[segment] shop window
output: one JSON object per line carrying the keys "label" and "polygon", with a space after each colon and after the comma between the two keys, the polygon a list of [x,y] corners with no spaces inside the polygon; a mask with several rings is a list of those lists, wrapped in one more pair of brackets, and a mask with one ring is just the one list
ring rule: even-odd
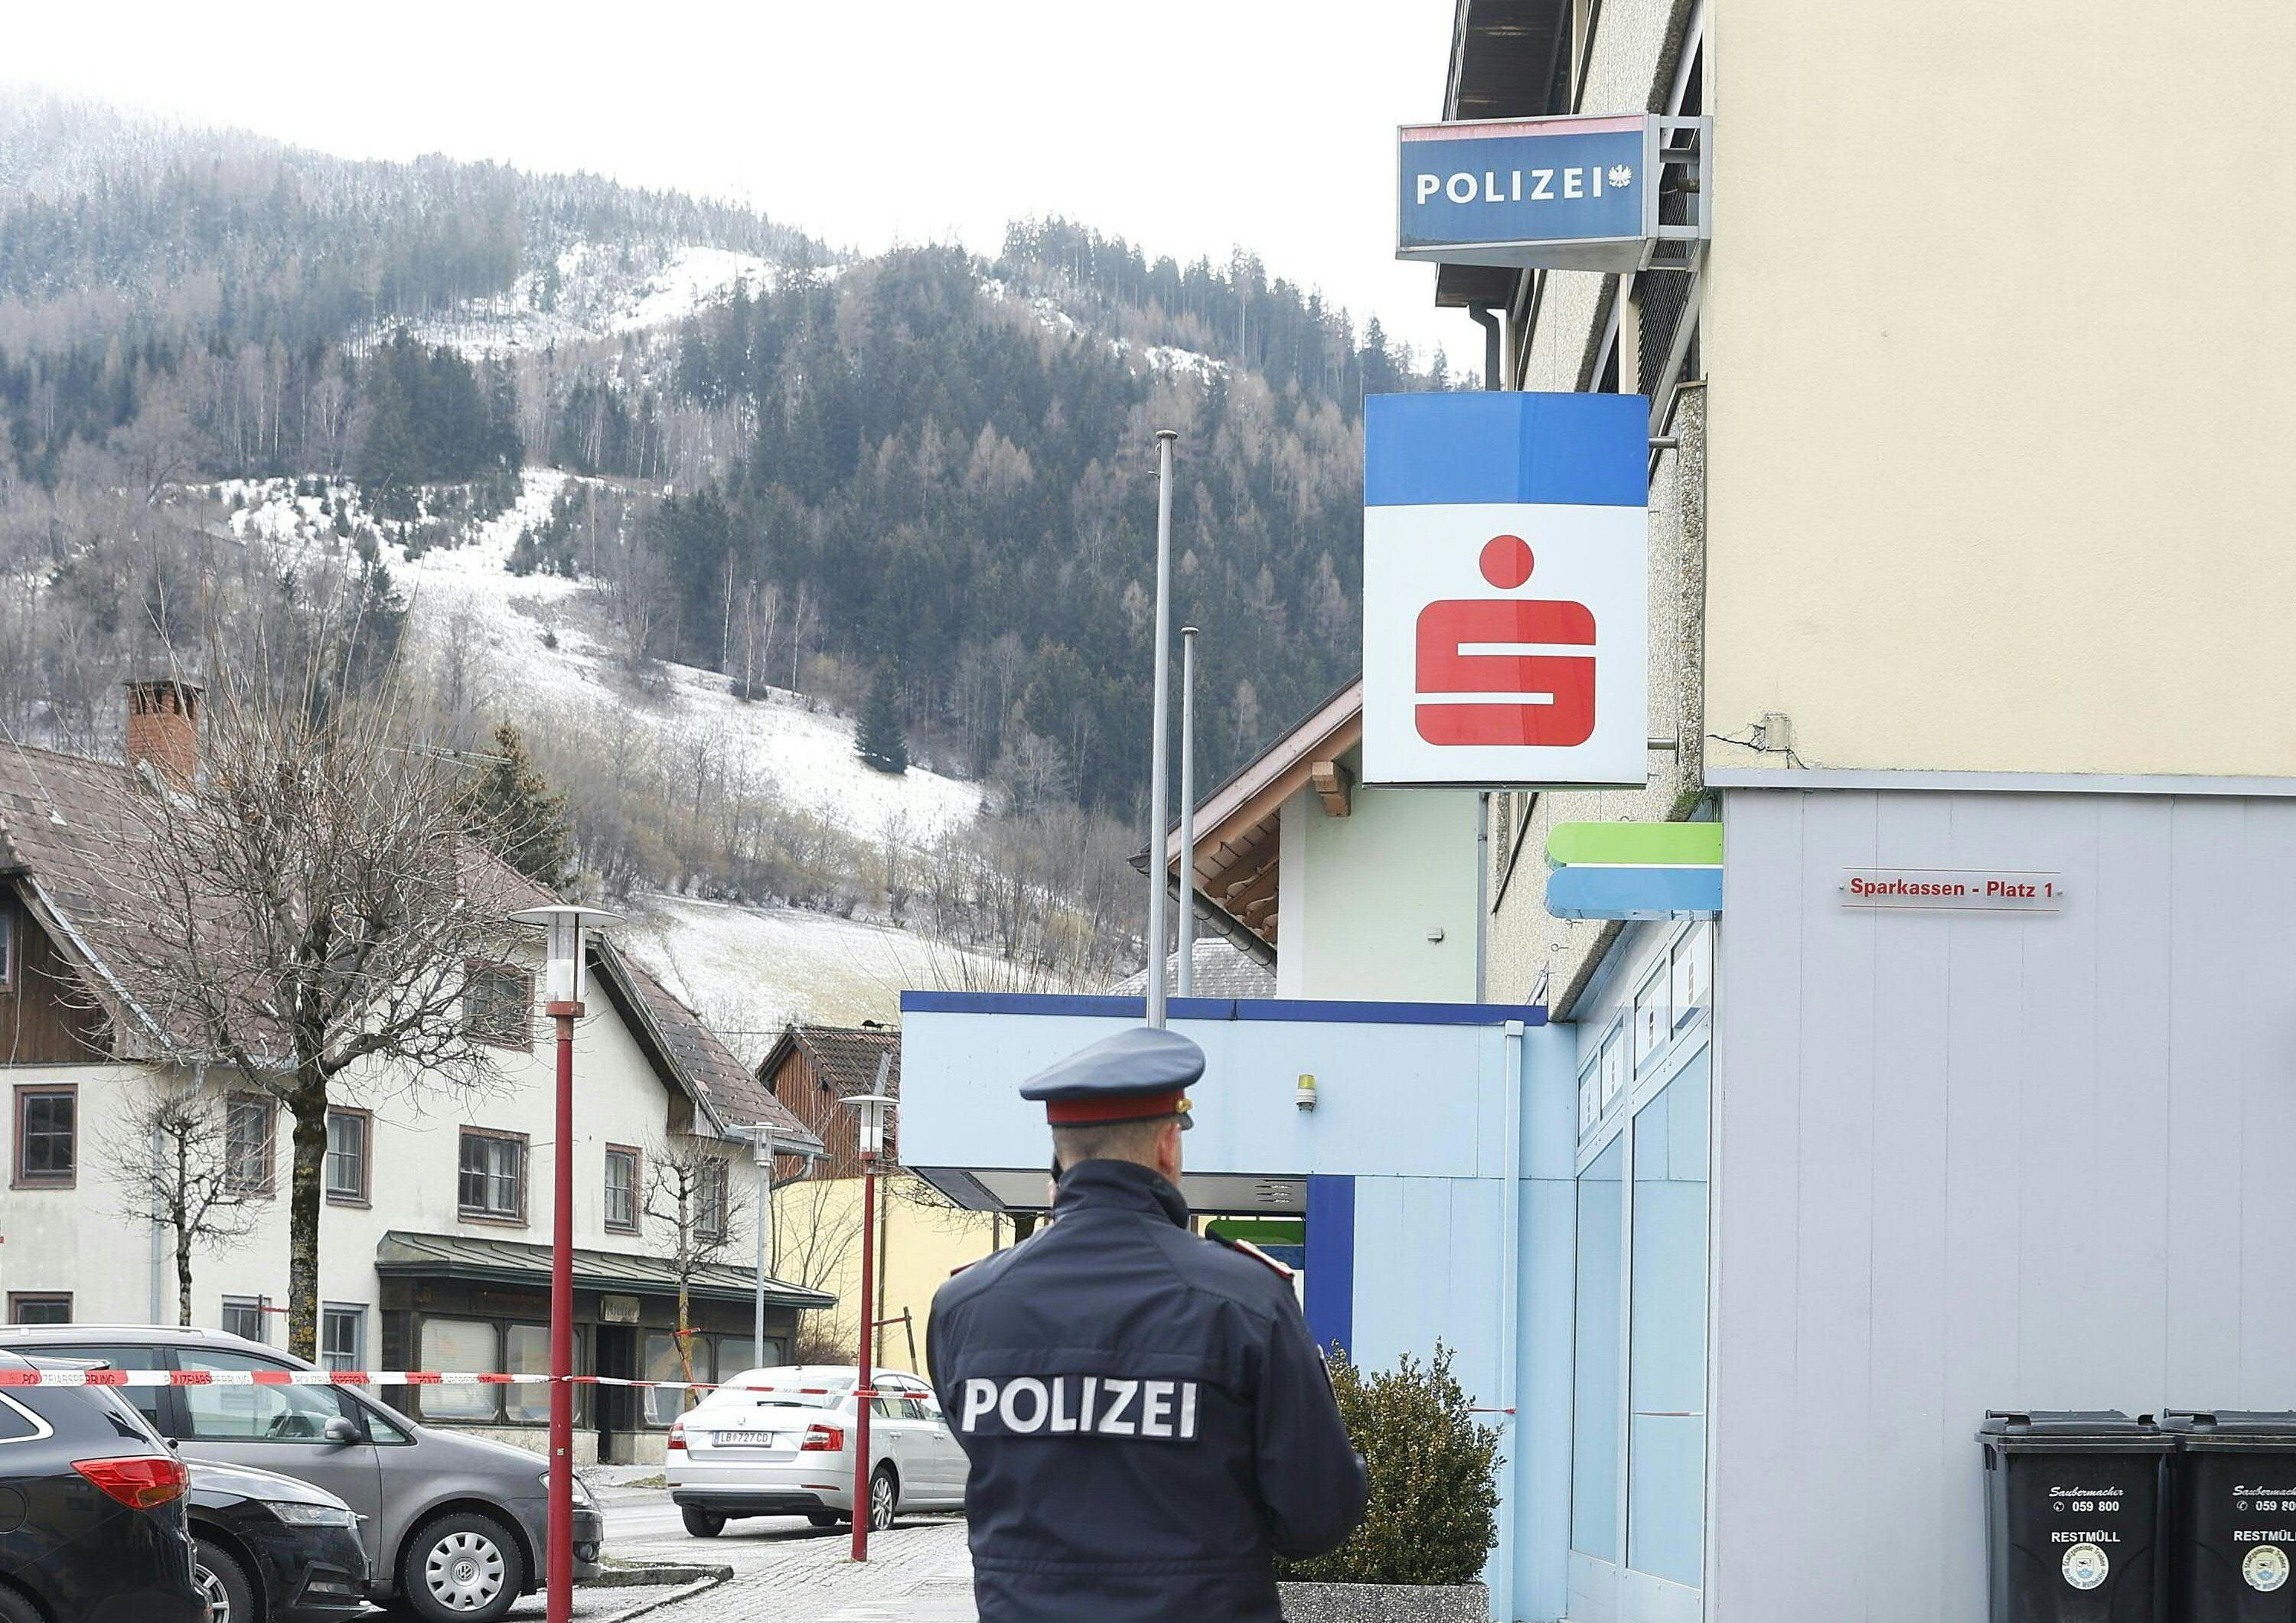
{"label": "shop window", "polygon": [[72,1322],[72,1295],[68,1292],[9,1292],[7,1299],[9,1323],[15,1324],[67,1324]]}
{"label": "shop window", "polygon": [[[482,1373],[498,1370],[498,1330],[494,1323],[426,1317],[421,1323],[418,1367],[426,1370]],[[432,1422],[490,1422],[498,1418],[500,1388],[487,1385],[451,1386],[417,1387],[422,1419]]]}
{"label": "shop window", "polygon": [[1571,1548],[1612,1563],[1620,1556],[1619,1488],[1620,1421],[1624,1138],[1615,1138],[1578,1179]]}
{"label": "shop window", "polygon": [[226,1332],[256,1342],[266,1342],[264,1300],[258,1298],[225,1297],[222,1303],[219,1328]]}
{"label": "shop window", "polygon": [[1628,1567],[1694,1588],[1702,1579],[1706,1427],[1708,1057],[1702,1053],[1636,1115],[1633,1127],[1632,1298],[1628,1460]]}
{"label": "shop window", "polygon": [[369,1199],[369,1148],[372,1119],[366,1111],[330,1111],[327,1119],[327,1147],[324,1163],[324,1193],[329,1201],[340,1204],[365,1204]]}
{"label": "shop window", "polygon": [[[738,1337],[721,1337],[718,1339],[713,1369],[715,1380],[723,1382],[748,1371],[762,1366],[754,1361],[752,1337],[745,1335]],[[777,1344],[768,1341],[769,1349]]]}
{"label": "shop window", "polygon": [[475,963],[469,966],[464,988],[464,1028],[478,1041],[498,1045],[525,1047],[531,1045],[532,976],[511,965]]}
{"label": "shop window", "polygon": [[[644,1342],[644,1379],[674,1382],[686,1379],[678,1353],[676,1334],[668,1332],[648,1332]],[[645,1421],[651,1426],[667,1427],[688,1406],[686,1392],[674,1388],[653,1387],[645,1390]],[[706,1380],[708,1345],[703,1337],[692,1337],[696,1380]]]}
{"label": "shop window", "polygon": [[19,1086],[16,1095],[17,1148],[13,1181],[20,1186],[71,1186],[76,1176],[77,1119],[77,1088],[70,1086],[58,1087]]}
{"label": "shop window", "polygon": [[322,1308],[319,1362],[329,1371],[364,1371],[365,1309],[363,1306],[324,1304]]}
{"label": "shop window", "polygon": [[608,1145],[605,1153],[604,1224],[608,1229],[621,1232],[634,1232],[638,1228],[640,1152],[633,1147]]}
{"label": "shop window", "polygon": [[237,1193],[268,1195],[273,1190],[275,1120],[274,1102],[266,1096],[234,1093],[226,1098],[225,1108],[225,1180],[227,1187]]}
{"label": "shop window", "polygon": [[462,1132],[459,1174],[459,1207],[463,1217],[522,1223],[525,1216],[526,1142],[522,1136],[465,1127]]}
{"label": "shop window", "polygon": [[[506,1373],[547,1374],[550,1369],[550,1333],[546,1325],[512,1324],[505,1328],[506,1363],[502,1366]],[[505,1418],[512,1422],[544,1423],[549,1420],[550,1400],[548,1385],[537,1382],[511,1385],[503,1389]]]}

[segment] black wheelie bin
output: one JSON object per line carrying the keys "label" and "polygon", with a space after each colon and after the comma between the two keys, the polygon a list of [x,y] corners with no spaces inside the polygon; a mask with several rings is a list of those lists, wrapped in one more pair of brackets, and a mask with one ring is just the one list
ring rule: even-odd
{"label": "black wheelie bin", "polygon": [[2296,1583],[2292,1583],[2292,1562],[2296,1562],[2296,1413],[2218,1410],[2214,1412],[2169,1412],[2161,1422],[2177,1448],[2171,1463],[2166,1559],[2169,1596],[2167,1618],[2189,1623],[2296,1623]]}
{"label": "black wheelie bin", "polygon": [[2171,1442],[2148,1418],[2109,1411],[1989,1412],[1978,1437],[1984,1449],[1990,1623],[2161,1623],[2164,1586],[2160,1551],[2163,1478]]}

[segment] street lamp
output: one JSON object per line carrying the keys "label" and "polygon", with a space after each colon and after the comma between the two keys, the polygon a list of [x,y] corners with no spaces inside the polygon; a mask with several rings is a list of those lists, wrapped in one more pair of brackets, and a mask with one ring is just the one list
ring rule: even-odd
{"label": "street lamp", "polygon": [[872,1509],[871,1421],[873,1401],[872,1356],[874,1328],[874,1181],[876,1162],[882,1152],[886,1116],[895,1099],[884,1092],[891,1055],[881,1057],[875,1092],[845,1098],[844,1102],[858,1112],[858,1139],[864,1195],[856,1447],[853,1486],[852,1560],[865,1562]]}
{"label": "street lamp", "polygon": [[571,1617],[572,1562],[572,1388],[574,1337],[572,1311],[573,1069],[573,1026],[583,1012],[586,976],[586,935],[591,930],[623,922],[620,914],[577,906],[553,904],[512,913],[512,921],[542,929],[545,939],[545,1010],[556,1025],[555,1139],[550,1355],[549,1478],[545,1535],[546,1623],[567,1623]]}
{"label": "street lamp", "polygon": [[774,1163],[776,1154],[802,1155],[809,1165],[820,1158],[820,1146],[811,1140],[795,1141],[778,1135],[771,1124],[758,1121],[750,1128],[758,1177],[755,1278],[753,1308],[753,1367],[764,1365],[767,1282],[774,1253]]}

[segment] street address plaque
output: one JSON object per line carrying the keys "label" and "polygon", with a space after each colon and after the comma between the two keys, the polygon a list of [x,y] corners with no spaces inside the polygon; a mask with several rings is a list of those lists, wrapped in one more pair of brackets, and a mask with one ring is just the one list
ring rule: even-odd
{"label": "street address plaque", "polygon": [[1841,888],[1843,905],[1856,908],[1900,910],[1987,911],[2043,913],[2061,911],[2067,892],[2062,874],[2053,871],[1879,868],[1846,870]]}

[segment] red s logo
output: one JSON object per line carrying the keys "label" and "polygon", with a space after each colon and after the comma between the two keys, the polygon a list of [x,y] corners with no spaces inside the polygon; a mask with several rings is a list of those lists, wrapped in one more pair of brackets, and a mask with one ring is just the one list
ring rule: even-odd
{"label": "red s logo", "polygon": [[[1527,745],[1570,747],[1585,743],[1595,729],[1595,659],[1588,655],[1466,652],[1470,644],[1595,645],[1595,627],[1592,613],[1580,602],[1511,599],[1438,601],[1423,609],[1416,624],[1416,691],[1424,693],[1488,693],[1513,697],[1517,702],[1421,702],[1414,709],[1420,737],[1434,745]],[[1529,579],[1535,564],[1529,548],[1520,537],[1505,534],[1490,539],[1479,559],[1483,577],[1500,590],[1513,590]]]}

